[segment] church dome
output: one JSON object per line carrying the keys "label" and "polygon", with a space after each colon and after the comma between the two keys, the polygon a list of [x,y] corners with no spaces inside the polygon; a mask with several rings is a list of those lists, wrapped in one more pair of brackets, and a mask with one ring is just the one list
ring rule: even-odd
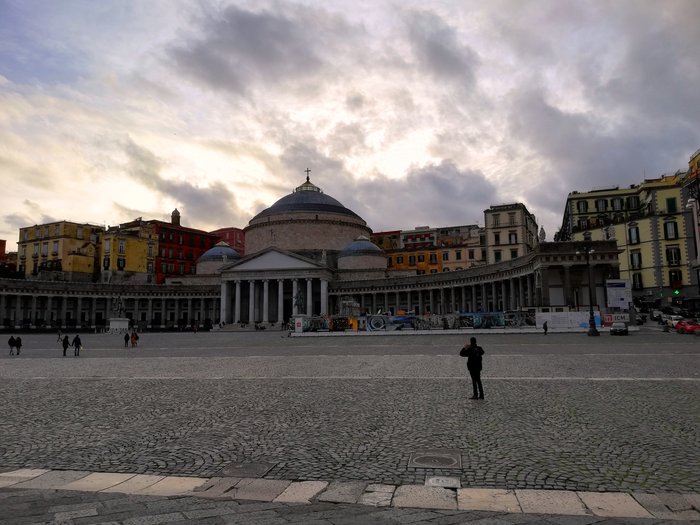
{"label": "church dome", "polygon": [[292,193],[276,201],[273,205],[256,215],[250,222],[254,222],[258,219],[275,215],[298,212],[313,212],[334,213],[348,216],[359,219],[361,219],[356,213],[342,205],[339,201],[323,193],[321,189],[310,182],[308,175],[306,182],[295,188]]}
{"label": "church dome", "polygon": [[221,241],[201,255],[198,261],[200,262],[211,261],[223,261],[227,260],[238,259],[241,257],[239,253],[228,245],[225,241]]}
{"label": "church dome", "polygon": [[338,255],[338,258],[353,256],[364,256],[362,255],[379,256],[384,257],[384,251],[373,243],[365,236],[360,236],[343,248]]}

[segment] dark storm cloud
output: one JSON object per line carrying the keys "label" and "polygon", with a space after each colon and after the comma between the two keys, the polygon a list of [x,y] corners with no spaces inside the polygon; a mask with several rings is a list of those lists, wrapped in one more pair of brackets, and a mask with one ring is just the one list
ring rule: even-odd
{"label": "dark storm cloud", "polygon": [[263,10],[254,11],[234,6],[229,6],[222,10],[210,13],[200,21],[201,36],[187,40],[172,47],[169,52],[170,56],[181,71],[213,88],[230,91],[241,94],[246,92],[248,85],[257,81],[281,82],[313,75],[328,65],[327,54],[336,52],[350,36],[350,29],[342,20],[323,11],[299,6],[287,6],[273,12]]}
{"label": "dark storm cloud", "polygon": [[129,140],[124,147],[128,159],[127,168],[127,173],[147,187],[161,194],[172,198],[177,201],[182,208],[183,225],[193,227],[202,222],[224,226],[233,225],[238,226],[248,219],[237,209],[235,195],[221,182],[216,182],[205,187],[197,187],[189,182],[169,180],[162,177],[160,173],[163,167],[163,161],[150,151]]}
{"label": "dark storm cloud", "polygon": [[459,42],[456,30],[434,13],[426,12],[412,12],[406,17],[409,34],[409,40],[414,54],[420,66],[437,78],[458,81],[468,88],[473,87],[476,77],[476,70],[479,64],[479,57],[471,48]]}

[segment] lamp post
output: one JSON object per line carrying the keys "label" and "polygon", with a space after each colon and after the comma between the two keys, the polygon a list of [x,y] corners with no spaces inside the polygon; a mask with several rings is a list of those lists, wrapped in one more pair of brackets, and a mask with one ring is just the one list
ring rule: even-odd
{"label": "lamp post", "polygon": [[587,230],[584,234],[584,243],[583,247],[586,258],[586,263],[588,274],[589,307],[589,328],[587,334],[589,336],[599,336],[600,334],[596,328],[593,306],[594,300],[594,296],[593,292],[594,288],[594,284],[592,274],[592,270],[590,262],[590,255],[593,251],[591,241],[591,233]]}

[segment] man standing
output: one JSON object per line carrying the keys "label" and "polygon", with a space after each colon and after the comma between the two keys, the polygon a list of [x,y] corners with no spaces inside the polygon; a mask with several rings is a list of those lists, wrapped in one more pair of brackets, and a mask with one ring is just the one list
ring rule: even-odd
{"label": "man standing", "polygon": [[546,336],[548,331],[548,322],[546,321],[544,321],[543,326],[544,335]]}
{"label": "man standing", "polygon": [[80,338],[78,334],[77,333],[72,342],[72,344],[74,348],[74,356],[80,356],[81,342]]}
{"label": "man standing", "polygon": [[484,399],[483,389],[480,376],[482,368],[482,356],[485,354],[483,348],[477,345],[476,337],[470,337],[470,346],[465,346],[461,349],[460,354],[461,357],[468,357],[467,366],[472,380],[473,388],[473,396],[469,399]]}
{"label": "man standing", "polygon": [[63,354],[64,358],[66,355],[67,349],[70,345],[69,338],[67,335],[65,335],[62,340]]}
{"label": "man standing", "polygon": [[15,340],[14,336],[11,336],[8,341],[9,346],[10,350],[9,355],[12,356],[14,355],[14,350],[16,343],[16,338]]}

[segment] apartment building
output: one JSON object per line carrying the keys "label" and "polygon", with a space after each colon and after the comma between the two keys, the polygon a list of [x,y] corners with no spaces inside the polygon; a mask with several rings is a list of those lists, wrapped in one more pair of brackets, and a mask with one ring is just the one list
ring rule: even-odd
{"label": "apartment building", "polygon": [[486,260],[487,265],[514,259],[533,252],[538,243],[537,221],[534,215],[530,213],[525,205],[521,203],[493,205],[484,211]]}
{"label": "apartment building", "polygon": [[101,281],[116,283],[120,282],[149,283],[155,282],[155,257],[158,247],[158,238],[153,223],[139,219],[108,228],[102,236],[101,251]]}
{"label": "apartment building", "polygon": [[669,303],[676,295],[696,295],[697,276],[691,274],[689,264],[695,257],[693,222],[691,212],[687,209],[688,191],[684,187],[687,172],[678,173],[645,180],[641,183],[622,188],[615,186],[596,188],[587,192],[573,192],[568,195],[561,228],[555,239],[561,241],[582,241],[584,232],[590,231],[592,240],[616,240],[620,254],[620,278],[631,281],[634,295],[652,300],[660,298]]}
{"label": "apartment building", "polygon": [[83,281],[92,281],[96,280],[100,270],[98,259],[100,237],[106,228],[93,224],[62,221],[20,228],[18,246],[18,270],[28,279]]}

